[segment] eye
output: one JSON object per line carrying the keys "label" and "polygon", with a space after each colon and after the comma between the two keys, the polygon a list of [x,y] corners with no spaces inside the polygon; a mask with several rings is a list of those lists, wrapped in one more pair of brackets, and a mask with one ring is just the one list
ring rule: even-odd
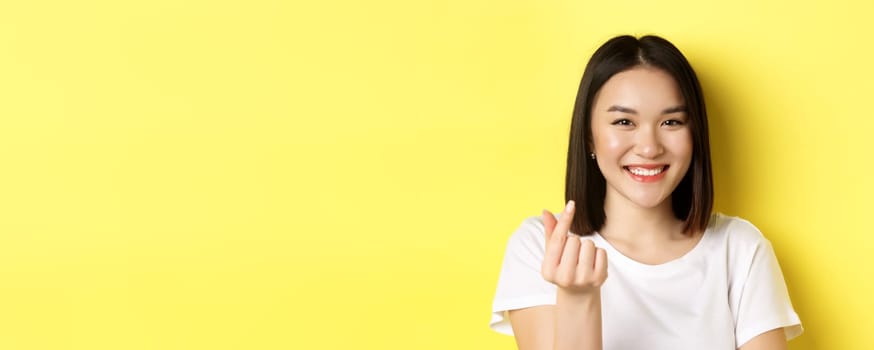
{"label": "eye", "polygon": [[619,119],[615,120],[611,123],[612,125],[627,126],[631,126],[634,124],[628,119],[626,119],[622,118],[624,119]]}
{"label": "eye", "polygon": [[662,123],[662,124],[666,126],[670,126],[674,127],[677,126],[681,126],[685,124],[682,120],[670,119],[672,120],[667,120]]}

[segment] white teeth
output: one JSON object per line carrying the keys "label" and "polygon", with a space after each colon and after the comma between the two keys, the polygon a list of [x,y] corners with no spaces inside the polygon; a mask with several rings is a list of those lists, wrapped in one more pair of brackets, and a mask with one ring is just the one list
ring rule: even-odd
{"label": "white teeth", "polygon": [[652,176],[656,175],[660,173],[664,170],[664,167],[657,168],[653,169],[638,168],[634,168],[628,167],[629,171],[633,174],[639,176]]}

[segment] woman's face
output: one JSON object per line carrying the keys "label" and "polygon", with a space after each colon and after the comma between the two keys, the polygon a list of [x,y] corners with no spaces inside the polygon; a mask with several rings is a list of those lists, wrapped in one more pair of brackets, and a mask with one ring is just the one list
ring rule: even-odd
{"label": "woman's face", "polygon": [[595,96],[591,118],[593,149],[599,167],[606,180],[607,185],[605,203],[625,201],[642,208],[653,208],[665,202],[671,195],[688,170],[692,155],[692,138],[683,98],[675,81],[668,73],[656,68],[639,66],[616,74],[609,79]]}

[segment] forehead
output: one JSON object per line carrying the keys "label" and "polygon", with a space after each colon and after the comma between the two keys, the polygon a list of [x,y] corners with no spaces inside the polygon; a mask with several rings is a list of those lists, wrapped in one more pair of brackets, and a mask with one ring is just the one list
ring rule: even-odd
{"label": "forehead", "polygon": [[641,111],[654,110],[660,111],[666,108],[682,105],[684,101],[678,85],[674,78],[663,70],[656,68],[639,66],[613,75],[600,89],[594,98],[593,109],[597,111],[602,111],[615,105],[630,108]]}

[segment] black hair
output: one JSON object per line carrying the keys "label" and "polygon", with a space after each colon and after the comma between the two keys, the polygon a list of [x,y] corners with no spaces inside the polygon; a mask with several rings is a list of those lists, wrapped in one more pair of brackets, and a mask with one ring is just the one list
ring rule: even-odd
{"label": "black hair", "polygon": [[606,190],[606,181],[595,160],[588,156],[592,147],[591,113],[596,94],[613,75],[640,66],[657,68],[667,73],[675,79],[684,100],[692,137],[693,150],[690,167],[672,194],[672,206],[675,216],[685,222],[684,232],[704,231],[710,219],[713,202],[713,186],[707,118],[702,89],[694,71],[684,55],[669,41],[654,35],[648,35],[638,38],[628,35],[613,37],[597,49],[588,62],[581,80],[573,111],[567,161],[565,200],[574,200],[578,205],[569,231],[582,235],[588,235],[602,228],[606,220],[604,205]]}

